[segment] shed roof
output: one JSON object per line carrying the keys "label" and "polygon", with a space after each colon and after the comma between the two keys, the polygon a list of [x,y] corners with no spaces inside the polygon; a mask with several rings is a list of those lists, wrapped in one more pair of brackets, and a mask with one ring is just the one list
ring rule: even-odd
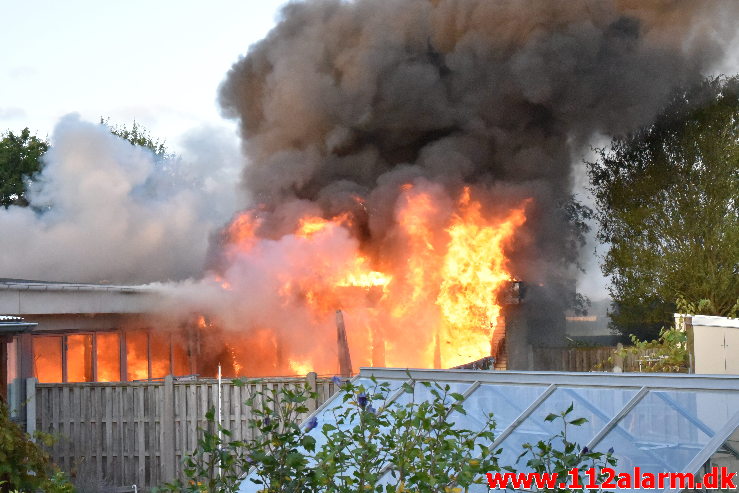
{"label": "shed roof", "polygon": [[26,331],[38,324],[31,322],[26,322],[23,318],[10,315],[0,315],[0,335],[14,334]]}

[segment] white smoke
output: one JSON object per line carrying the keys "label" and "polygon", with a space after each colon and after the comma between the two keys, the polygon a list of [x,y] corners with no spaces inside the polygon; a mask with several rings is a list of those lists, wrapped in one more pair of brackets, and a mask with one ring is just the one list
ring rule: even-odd
{"label": "white smoke", "polygon": [[113,135],[105,126],[82,121],[76,114],[61,119],[53,132],[50,149],[44,157],[45,168],[29,188],[29,208],[13,206],[0,210],[0,277],[63,281],[132,283],[182,279],[199,274],[203,269],[211,231],[222,225],[240,205],[239,198],[244,194],[236,190],[239,170],[242,166],[237,146],[221,131],[209,127],[194,131],[184,137],[182,156],[157,161],[152,153]]}

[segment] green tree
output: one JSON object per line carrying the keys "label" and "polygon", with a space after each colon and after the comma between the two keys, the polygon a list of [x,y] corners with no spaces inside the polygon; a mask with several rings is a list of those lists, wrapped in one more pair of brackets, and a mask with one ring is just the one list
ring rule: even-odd
{"label": "green tree", "polygon": [[49,146],[48,142],[32,135],[27,126],[18,134],[9,131],[2,135],[0,142],[0,205],[7,207],[11,205],[20,205],[24,206],[28,204],[26,197],[26,182],[33,179],[43,166],[41,156],[45,153]]}
{"label": "green tree", "polygon": [[652,124],[624,137],[614,138],[609,148],[599,149],[597,162],[587,163],[600,226],[598,239],[609,246],[601,269],[612,280],[611,291],[616,309],[611,315],[613,326],[624,334],[634,334],[641,338],[656,338],[660,328],[670,326],[676,299],[701,300],[709,313],[725,316],[736,315],[739,296],[739,92],[739,77],[704,79],[700,84],[678,92]]}
{"label": "green tree", "polygon": [[150,133],[146,128],[139,124],[134,120],[130,128],[125,125],[115,125],[109,123],[109,118],[104,118],[100,117],[100,124],[108,127],[111,133],[128,141],[133,145],[144,147],[150,150],[156,157],[158,161],[172,156],[166,147],[166,141],[152,137]]}
{"label": "green tree", "polygon": [[[28,182],[33,181],[43,168],[43,162],[42,157],[49,148],[49,142],[32,135],[27,127],[18,134],[8,131],[1,136],[0,145],[0,205],[7,207],[11,205],[27,206],[26,187]],[[152,137],[146,128],[134,121],[130,128],[125,125],[111,125],[108,119],[101,118],[100,123],[108,128],[111,133],[128,141],[133,145],[144,147],[154,153],[156,161],[160,161],[173,157],[165,145],[165,141]]]}

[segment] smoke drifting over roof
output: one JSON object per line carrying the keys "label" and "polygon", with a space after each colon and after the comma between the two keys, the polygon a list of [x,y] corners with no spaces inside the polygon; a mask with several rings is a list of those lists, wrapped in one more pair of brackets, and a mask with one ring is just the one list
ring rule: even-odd
{"label": "smoke drifting over roof", "polygon": [[495,206],[511,205],[530,195],[535,200],[526,225],[528,244],[525,250],[511,253],[517,276],[534,281],[562,271],[575,258],[560,209],[571,193],[573,157],[597,134],[618,135],[650,120],[676,86],[692,83],[722,58],[724,46],[736,35],[734,21],[739,13],[737,2],[659,0],[653,1],[390,0],[321,1],[287,4],[275,29],[233,66],[221,88],[220,99],[225,116],[239,118],[249,164],[242,179],[252,199],[269,210],[279,210],[298,200],[309,201],[327,216],[358,207],[349,196],[363,196],[368,214],[364,234],[375,242],[391,233],[392,212],[399,184],[421,179],[444,185],[452,195],[463,184],[472,184]]}

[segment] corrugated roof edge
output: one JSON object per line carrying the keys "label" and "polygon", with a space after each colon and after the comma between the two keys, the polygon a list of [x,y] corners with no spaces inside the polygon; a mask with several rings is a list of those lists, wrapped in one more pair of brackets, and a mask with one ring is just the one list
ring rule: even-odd
{"label": "corrugated roof edge", "polygon": [[104,284],[74,283],[45,281],[6,279],[0,278],[0,290],[37,291],[98,291],[134,293],[151,293],[159,291],[154,286],[146,285],[122,285]]}

